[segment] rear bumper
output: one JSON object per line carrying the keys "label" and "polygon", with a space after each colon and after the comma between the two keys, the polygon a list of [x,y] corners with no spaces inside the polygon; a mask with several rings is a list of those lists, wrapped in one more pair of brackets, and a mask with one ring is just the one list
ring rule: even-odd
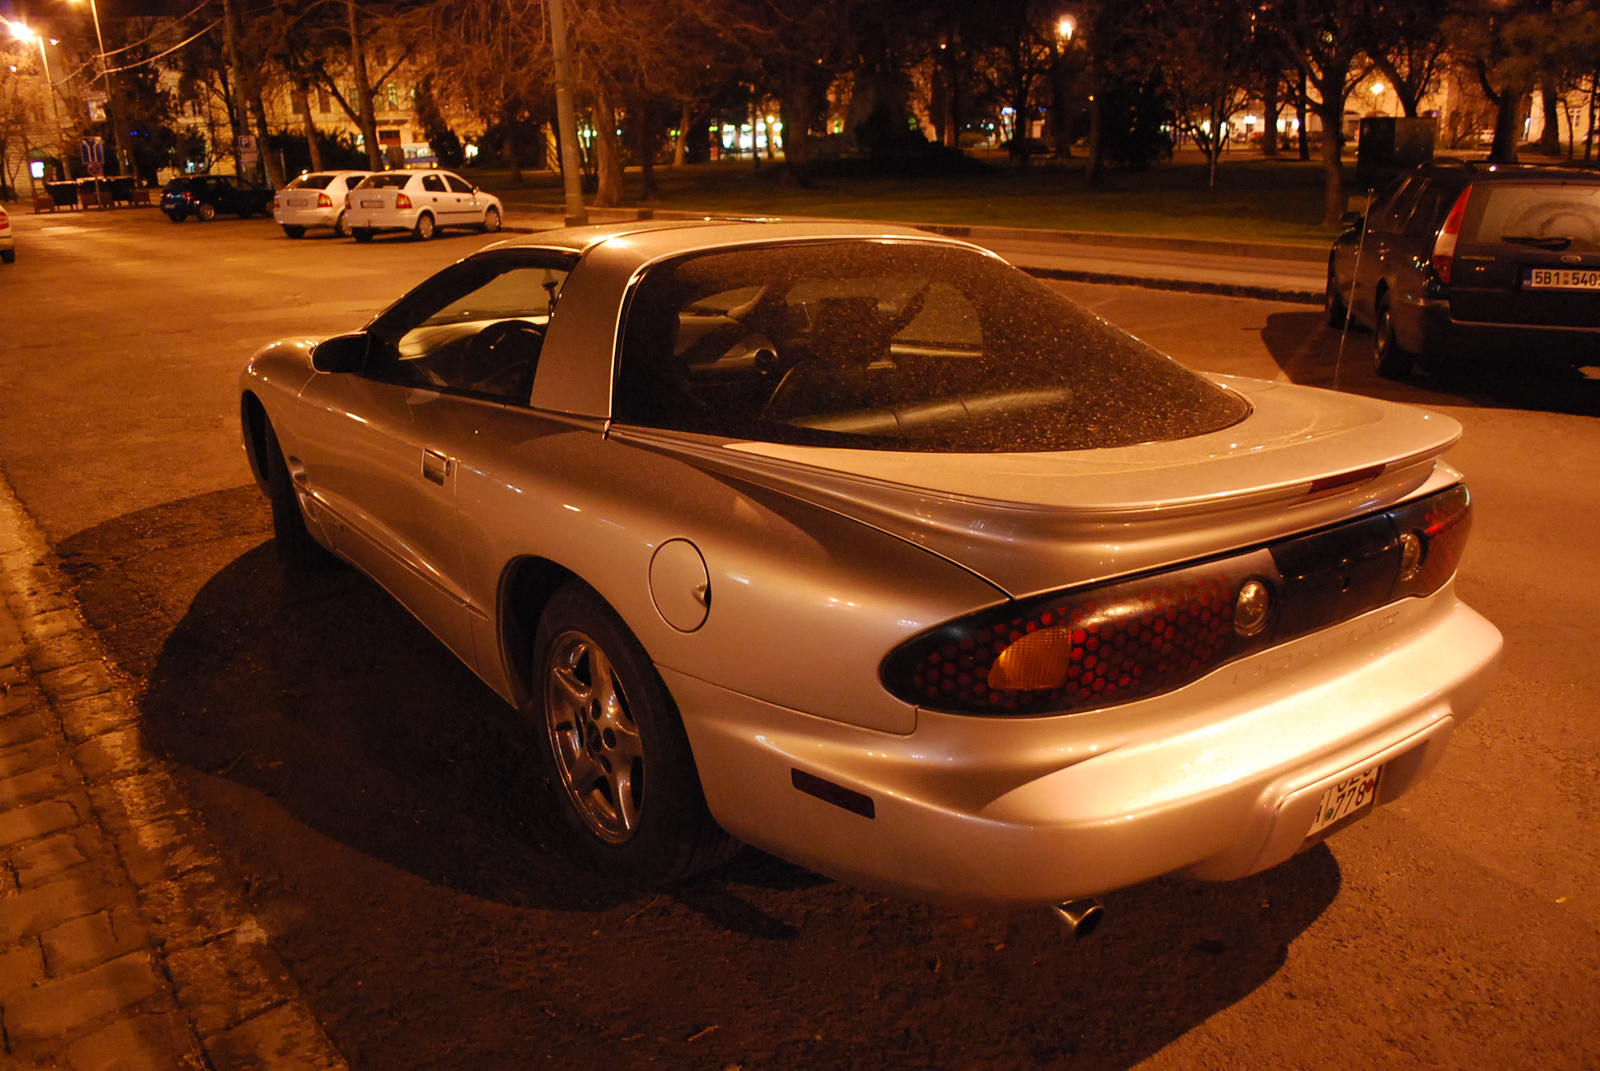
{"label": "rear bumper", "polygon": [[404,212],[390,209],[365,209],[358,207],[349,207],[347,218],[348,225],[354,229],[381,231],[412,231],[422,210],[413,210]]}
{"label": "rear bumper", "polygon": [[278,208],[272,213],[278,225],[308,227],[332,227],[343,207],[330,208]]}
{"label": "rear bumper", "polygon": [[[1426,600],[1407,600],[1232,665],[1180,691],[1106,711],[1046,718],[990,719],[920,713],[916,731],[902,736],[859,729],[763,703],[663,668],[663,675],[679,704],[712,812],[731,833],[757,846],[846,881],[922,898],[1049,903],[1103,892],[1174,872],[1221,881],[1273,867],[1316,841],[1307,834],[1325,789],[1384,762],[1378,803],[1395,800],[1438,762],[1456,722],[1477,706],[1500,650],[1500,633],[1446,589]],[[795,788],[796,770],[846,790],[831,802]]]}
{"label": "rear bumper", "polygon": [[1401,298],[1394,310],[1395,337],[1406,350],[1428,357],[1447,359],[1454,358],[1546,365],[1600,365],[1600,328],[1566,327],[1463,321],[1453,319],[1447,302],[1433,298],[1408,302]]}

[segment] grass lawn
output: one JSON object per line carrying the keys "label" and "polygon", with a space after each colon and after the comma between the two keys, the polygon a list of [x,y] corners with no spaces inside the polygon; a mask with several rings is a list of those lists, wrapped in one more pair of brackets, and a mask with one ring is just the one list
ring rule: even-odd
{"label": "grass lawn", "polygon": [[[808,190],[793,185],[781,165],[732,160],[656,170],[660,195],[649,207],[727,213],[858,218],[924,223],[1012,226],[1070,230],[1296,242],[1324,244],[1335,232],[1320,226],[1323,176],[1319,163],[1265,159],[1252,155],[1222,163],[1215,190],[1207,190],[1204,164],[1182,158],[1142,173],[1107,171],[1101,189],[1087,190],[1080,160],[1038,163],[1024,170],[1003,159],[988,160],[988,166],[969,173],[870,177],[822,177]],[[504,171],[476,171],[476,180],[511,204],[560,204],[560,177],[548,172],[526,172],[524,187],[511,186]],[[641,206],[638,171],[630,168],[626,182],[627,205]]]}

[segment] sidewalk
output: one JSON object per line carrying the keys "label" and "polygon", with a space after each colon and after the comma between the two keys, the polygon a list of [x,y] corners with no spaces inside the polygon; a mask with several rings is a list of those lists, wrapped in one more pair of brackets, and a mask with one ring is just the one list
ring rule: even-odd
{"label": "sidewalk", "polygon": [[[1006,227],[908,224],[930,232],[966,240],[997,252],[1015,265],[1036,276],[1071,281],[1125,285],[1320,305],[1324,296],[1328,247],[1320,245],[1253,241],[1228,241],[1172,236],[1101,233]],[[564,209],[558,205],[506,205],[505,222],[508,231],[533,232],[559,227]],[[589,210],[590,223],[719,218],[685,211],[620,208]]]}
{"label": "sidewalk", "polygon": [[346,1065],[323,1033],[205,835],[202,823],[162,761],[143,747],[136,708],[121,688],[49,561],[44,542],[0,477],[0,1068],[87,1071],[344,1071]]}

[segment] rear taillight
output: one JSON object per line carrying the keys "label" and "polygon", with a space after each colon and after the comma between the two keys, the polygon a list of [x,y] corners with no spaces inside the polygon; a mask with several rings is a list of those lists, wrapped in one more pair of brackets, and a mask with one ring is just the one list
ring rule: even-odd
{"label": "rear taillight", "polygon": [[898,698],[927,709],[958,713],[1010,715],[1068,713],[1114,705],[1177,689],[1238,658],[1364,613],[1401,597],[1431,595],[1453,576],[1470,526],[1470,498],[1460,485],[1428,498],[1355,521],[1219,560],[1080,590],[1053,593],[996,606],[923,633],[892,651],[879,670],[885,687]]}
{"label": "rear taillight", "polygon": [[9,217],[6,211],[2,208],[0,208],[0,225],[9,225]]}
{"label": "rear taillight", "polygon": [[275,212],[280,208],[280,200],[279,195],[275,193],[273,200],[273,206]]}
{"label": "rear taillight", "polygon": [[1450,284],[1454,257],[1460,231],[1472,189],[1470,185],[1461,192],[1445,220],[1436,238],[1430,258],[1430,265],[1435,276],[1439,282],[1446,285]]}
{"label": "rear taillight", "polygon": [[330,196],[325,191],[318,194],[318,208],[329,208],[333,207],[333,202]]}
{"label": "rear taillight", "polygon": [[412,203],[408,195],[401,193],[397,193],[395,203],[395,208],[399,210],[408,210],[412,208]]}

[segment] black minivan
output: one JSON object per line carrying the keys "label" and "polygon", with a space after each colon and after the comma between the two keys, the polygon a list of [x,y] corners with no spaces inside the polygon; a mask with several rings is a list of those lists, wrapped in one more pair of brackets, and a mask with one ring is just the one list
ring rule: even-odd
{"label": "black minivan", "polygon": [[1406,173],[1374,197],[1368,212],[1335,240],[1329,259],[1326,304],[1329,325],[1339,327],[1349,319],[1372,328],[1376,336],[1374,363],[1379,375],[1404,378],[1418,361],[1435,371],[1447,368],[1453,359],[1477,359],[1560,366],[1600,365],[1600,172],[1538,165],[1491,165],[1441,159]]}

